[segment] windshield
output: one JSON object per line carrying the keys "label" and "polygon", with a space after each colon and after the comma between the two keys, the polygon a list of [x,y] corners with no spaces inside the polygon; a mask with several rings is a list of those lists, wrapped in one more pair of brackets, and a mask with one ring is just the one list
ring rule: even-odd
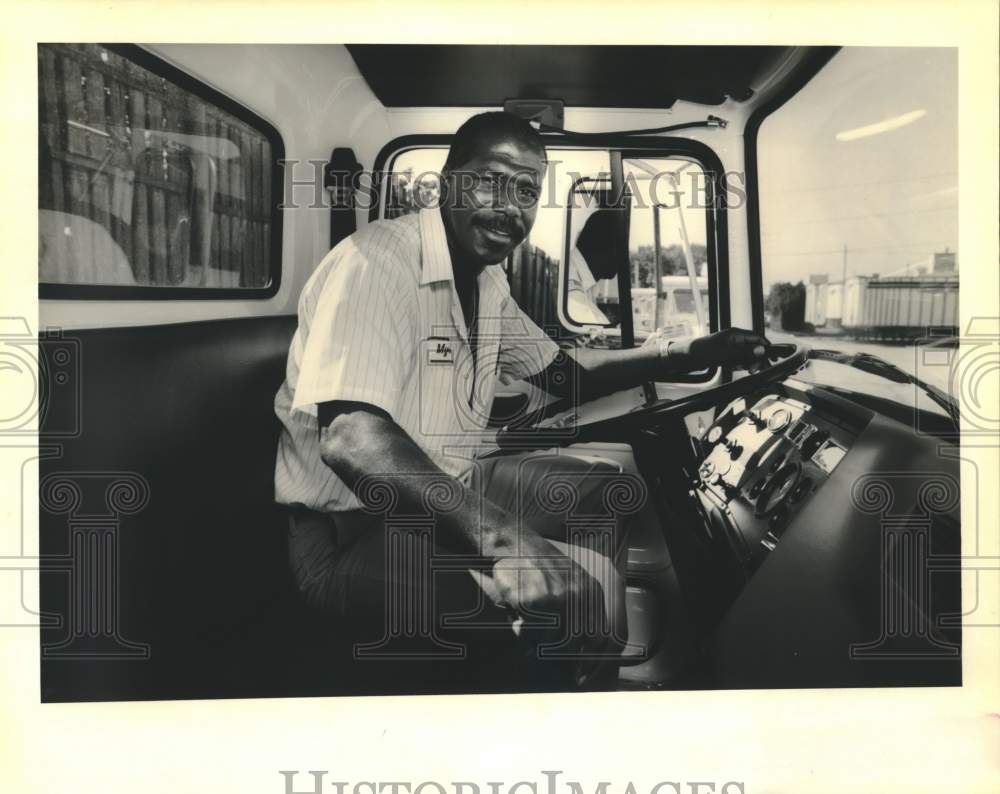
{"label": "windshield", "polygon": [[[948,351],[957,344],[959,276],[957,184],[957,51],[953,48],[843,48],[806,87],[763,123],[758,138],[763,296],[767,334],[772,342],[801,341],[812,347],[875,355],[950,394]],[[845,376],[844,366],[817,362],[803,374],[914,405],[915,389],[860,372]]]}

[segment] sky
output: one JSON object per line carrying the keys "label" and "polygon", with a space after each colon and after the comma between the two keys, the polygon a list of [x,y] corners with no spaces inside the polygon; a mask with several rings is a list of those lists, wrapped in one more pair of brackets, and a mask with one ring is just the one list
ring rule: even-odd
{"label": "sky", "polygon": [[957,51],[953,48],[854,48],[844,48],[804,89],[763,124],[759,136],[759,174],[761,197],[762,254],[765,286],[776,281],[807,281],[810,274],[827,273],[839,281],[843,265],[843,245],[847,246],[848,275],[891,272],[931,256],[936,251],[958,251]]}

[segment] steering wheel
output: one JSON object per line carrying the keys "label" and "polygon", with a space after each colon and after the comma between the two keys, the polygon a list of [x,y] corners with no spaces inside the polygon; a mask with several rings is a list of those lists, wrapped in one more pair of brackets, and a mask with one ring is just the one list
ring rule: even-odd
{"label": "steering wheel", "polygon": [[559,426],[546,425],[546,420],[532,426],[505,426],[498,432],[496,440],[500,449],[542,449],[587,442],[604,441],[620,442],[651,428],[663,425],[693,412],[731,401],[754,391],[764,385],[782,380],[802,367],[807,362],[809,347],[797,343],[769,345],[765,352],[766,364],[742,378],[725,382],[711,388],[675,399],[660,399],[620,415],[588,423]]}

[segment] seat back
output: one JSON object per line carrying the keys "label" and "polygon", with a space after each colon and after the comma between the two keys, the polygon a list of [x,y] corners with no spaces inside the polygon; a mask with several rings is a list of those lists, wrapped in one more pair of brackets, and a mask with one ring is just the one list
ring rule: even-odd
{"label": "seat back", "polygon": [[[288,348],[297,323],[294,315],[141,327],[65,332],[60,344],[76,355],[77,384],[53,391],[41,427],[40,499],[41,605],[47,621],[42,630],[42,700],[76,700],[250,695],[273,686],[297,613],[288,570],[281,516],[273,501],[273,476],[279,423],[273,412],[273,398],[283,379]],[[67,427],[67,416],[79,429],[74,437],[56,437],[57,427]]]}

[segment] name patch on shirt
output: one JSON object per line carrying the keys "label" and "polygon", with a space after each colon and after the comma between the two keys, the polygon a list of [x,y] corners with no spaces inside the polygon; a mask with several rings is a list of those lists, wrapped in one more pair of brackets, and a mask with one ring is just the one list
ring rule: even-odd
{"label": "name patch on shirt", "polygon": [[452,341],[445,339],[436,339],[432,338],[427,340],[427,347],[428,363],[432,365],[454,365],[454,355]]}

